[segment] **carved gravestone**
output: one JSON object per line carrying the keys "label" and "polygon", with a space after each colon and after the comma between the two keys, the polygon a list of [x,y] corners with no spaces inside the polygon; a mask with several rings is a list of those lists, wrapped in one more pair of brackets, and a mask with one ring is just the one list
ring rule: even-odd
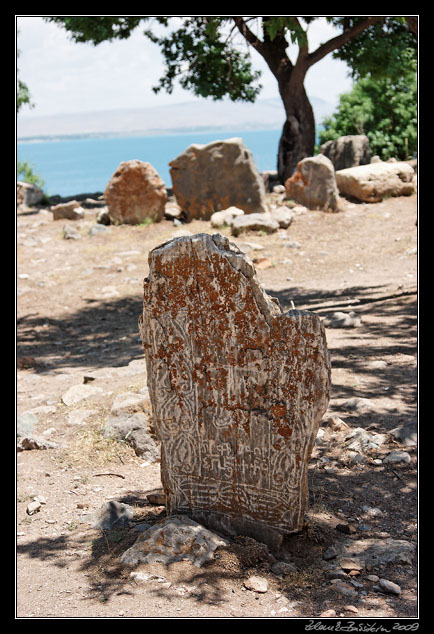
{"label": "carved gravestone", "polygon": [[330,382],[330,365],[324,329],[317,314],[305,311],[282,312],[277,301],[267,295],[261,287],[251,260],[223,235],[198,234],[191,237],[176,238],[154,249],[149,255],[149,275],[144,282],[144,303],[139,325],[147,362],[148,384],[156,430],[161,441],[161,474],[168,514],[177,513],[186,514],[209,527],[233,534],[243,534],[277,547],[284,534],[302,529],[307,500],[307,468],[320,421],[328,406]]}

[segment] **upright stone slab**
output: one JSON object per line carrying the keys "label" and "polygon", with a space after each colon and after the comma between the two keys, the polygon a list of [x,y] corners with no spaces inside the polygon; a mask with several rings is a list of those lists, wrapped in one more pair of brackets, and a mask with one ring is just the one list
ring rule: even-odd
{"label": "upright stone slab", "polygon": [[167,197],[167,193],[164,182],[153,166],[149,163],[138,160],[122,161],[110,179],[104,191],[104,198],[107,205],[109,216],[112,222],[122,224],[139,224],[147,220],[158,222],[163,219]]}
{"label": "upright stone slab", "polygon": [[223,235],[198,234],[191,237],[174,238],[149,253],[149,275],[144,282],[144,304],[139,326],[146,357],[149,390],[155,427],[161,441],[161,474],[169,513],[186,514],[209,527],[233,534],[248,535],[272,546],[279,545],[283,535],[302,529],[307,500],[307,468],[320,421],[328,406],[330,381],[330,365],[324,329],[317,314],[295,310],[283,313],[277,301],[267,295],[261,287],[251,260]]}
{"label": "upright stone slab", "polygon": [[226,209],[231,206],[238,207],[247,214],[268,212],[264,182],[255,165],[252,153],[243,143],[241,138],[234,137],[223,141],[217,140],[206,145],[192,144],[181,154],[169,163],[173,187],[173,194],[188,220],[198,219],[209,220],[214,212]]}

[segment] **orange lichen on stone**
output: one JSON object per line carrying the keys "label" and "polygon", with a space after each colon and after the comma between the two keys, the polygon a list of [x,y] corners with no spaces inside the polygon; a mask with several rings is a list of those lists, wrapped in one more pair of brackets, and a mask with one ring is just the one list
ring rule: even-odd
{"label": "orange lichen on stone", "polygon": [[238,248],[221,235],[198,234],[192,237],[175,239],[151,251],[149,277],[145,280],[143,312],[139,322],[148,368],[148,384],[152,405],[154,422],[162,444],[162,476],[169,512],[178,512],[264,539],[275,531],[281,534],[301,530],[307,499],[307,466],[319,424],[329,402],[330,368],[324,329],[318,317],[312,313],[301,311],[282,312],[280,308],[261,288],[252,263]]}

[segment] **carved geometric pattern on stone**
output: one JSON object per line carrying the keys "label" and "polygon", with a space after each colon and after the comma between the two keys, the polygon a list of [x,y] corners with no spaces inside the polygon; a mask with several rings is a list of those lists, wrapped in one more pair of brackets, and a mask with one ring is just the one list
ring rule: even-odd
{"label": "carved geometric pattern on stone", "polygon": [[161,475],[169,513],[185,513],[194,517],[196,512],[205,512],[207,517],[222,516],[228,526],[236,517],[237,528],[244,519],[251,530],[256,526],[288,533],[302,529],[307,500],[307,468],[320,421],[328,406],[330,383],[330,365],[324,329],[317,315],[307,311],[282,312],[279,305],[262,290],[251,260],[223,235],[198,234],[192,237],[177,238],[154,249],[149,255],[149,275],[144,282],[144,301],[139,326],[147,363],[148,383],[155,427],[161,441]]}

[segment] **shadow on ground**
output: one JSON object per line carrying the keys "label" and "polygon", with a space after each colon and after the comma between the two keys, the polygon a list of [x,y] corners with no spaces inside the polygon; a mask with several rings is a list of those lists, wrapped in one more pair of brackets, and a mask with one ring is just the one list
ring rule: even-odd
{"label": "shadow on ground", "polygon": [[[336,528],[343,518],[354,517],[364,505],[381,508],[387,495],[397,501],[402,497],[402,503],[396,503],[389,512],[369,519],[369,530],[356,530],[351,539],[364,539],[386,534],[395,539],[414,539],[409,526],[414,519],[407,510],[416,506],[416,491],[404,494],[400,492],[404,483],[414,478],[410,465],[373,470],[371,466],[330,474],[311,466],[309,477],[310,503],[306,526],[300,533],[286,537],[280,553],[274,553],[280,558],[286,553],[298,569],[291,578],[279,579],[262,567],[262,560],[246,563],[241,549],[234,548],[234,541],[214,560],[197,569],[192,565],[184,568],[181,584],[196,586],[194,592],[189,594],[190,599],[202,605],[213,605],[231,601],[230,588],[240,589],[244,580],[251,574],[267,574],[277,583],[281,592],[290,599],[297,599],[308,611],[310,601],[326,598],[328,584],[325,572],[320,566],[323,553],[329,546],[341,543],[349,537]],[[70,534],[52,538],[41,537],[31,542],[17,545],[17,556],[39,560],[57,567],[71,567],[75,561],[77,571],[86,575],[88,582],[86,599],[107,602],[115,595],[134,595],[137,588],[129,573],[136,568],[120,564],[120,557],[136,540],[138,533],[126,528],[107,531],[81,527],[73,529]],[[151,524],[165,517],[165,509],[147,504],[145,492],[129,491],[118,501],[136,504],[135,522],[147,520]],[[160,584],[146,582],[145,591],[157,597],[173,597],[174,588],[163,588]],[[164,575],[170,576],[172,563],[164,567]],[[399,566],[392,564],[394,577],[399,573]]]}
{"label": "shadow on ground", "polygon": [[[138,329],[138,318],[142,310],[142,298],[138,296],[128,296],[123,298],[104,301],[88,300],[84,308],[59,319],[33,314],[25,315],[17,320],[17,359],[33,359],[35,372],[42,372],[56,368],[79,367],[87,366],[95,368],[127,365],[131,360],[144,357]],[[340,356],[343,362],[357,369],[356,365],[368,351],[383,356],[399,353],[414,354],[417,307],[417,300],[415,294],[409,301],[393,300],[371,303],[368,308],[362,304],[347,310],[356,310],[359,315],[368,312],[379,321],[354,332],[354,344],[335,351],[335,357]],[[364,287],[354,287],[339,291],[297,291],[297,306],[306,308],[345,297],[367,301],[372,290]],[[387,338],[387,346],[362,349],[356,338],[362,333],[374,340],[380,337]],[[287,307],[297,290],[291,288],[278,292],[270,291],[271,295],[278,297],[282,306]],[[387,317],[393,317],[393,323],[387,326],[383,320]],[[327,313],[320,313],[322,318]]]}

